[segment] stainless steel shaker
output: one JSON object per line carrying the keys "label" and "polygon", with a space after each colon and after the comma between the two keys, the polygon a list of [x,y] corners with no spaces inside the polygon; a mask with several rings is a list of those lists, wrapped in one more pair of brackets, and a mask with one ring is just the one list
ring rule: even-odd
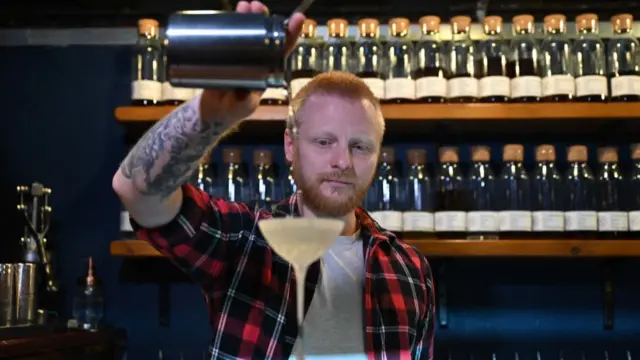
{"label": "stainless steel shaker", "polygon": [[285,47],[287,18],[275,15],[271,16],[263,14],[214,11],[181,11],[170,15],[166,32],[167,40],[167,72],[171,86],[194,88],[245,89],[263,90],[269,87],[287,87],[285,68]]}
{"label": "stainless steel shaker", "polygon": [[12,265],[15,278],[14,282],[15,292],[15,323],[18,325],[30,325],[35,323],[37,319],[37,265],[32,263],[17,263]]}
{"label": "stainless steel shaker", "polygon": [[1,263],[0,266],[0,327],[10,326],[14,324],[15,318],[15,281],[14,268],[13,264],[5,263]]}

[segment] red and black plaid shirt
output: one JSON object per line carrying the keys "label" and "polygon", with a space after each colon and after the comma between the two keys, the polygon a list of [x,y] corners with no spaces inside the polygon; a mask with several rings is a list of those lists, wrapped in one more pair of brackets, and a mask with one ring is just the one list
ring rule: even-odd
{"label": "red and black plaid shirt", "polygon": [[[257,226],[258,220],[299,214],[296,195],[280,203],[272,213],[263,210],[256,213],[245,205],[214,198],[190,185],[185,185],[183,204],[179,214],[172,222],[158,229],[142,229],[134,223],[138,236],[146,240],[184,271],[202,288],[205,293],[214,335],[209,349],[212,359],[289,359],[297,335],[295,277],[292,267],[268,247]],[[360,225],[365,257],[364,303],[363,326],[365,337],[365,350],[369,359],[403,359],[433,360],[434,310],[434,290],[430,266],[422,254],[379,226],[363,209],[357,209],[356,215]],[[318,283],[320,268],[319,261],[310,267],[307,277],[305,298],[307,311]]]}

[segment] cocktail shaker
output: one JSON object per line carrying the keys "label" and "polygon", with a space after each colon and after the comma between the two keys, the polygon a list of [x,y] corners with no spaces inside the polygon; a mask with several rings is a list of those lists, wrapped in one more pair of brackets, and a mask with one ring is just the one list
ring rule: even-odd
{"label": "cocktail shaker", "polygon": [[181,11],[172,14],[169,18],[166,34],[167,38],[167,72],[171,85],[176,87],[263,90],[269,87],[286,87],[287,83],[285,50],[287,18],[281,16],[252,13],[242,13],[218,11]]}

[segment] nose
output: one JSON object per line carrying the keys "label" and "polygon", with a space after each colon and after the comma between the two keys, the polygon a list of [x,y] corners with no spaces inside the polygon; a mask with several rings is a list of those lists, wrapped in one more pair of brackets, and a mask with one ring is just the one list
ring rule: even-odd
{"label": "nose", "polygon": [[332,161],[331,166],[340,170],[340,171],[344,171],[352,167],[352,155],[349,147],[340,145],[341,146],[335,146],[332,150]]}

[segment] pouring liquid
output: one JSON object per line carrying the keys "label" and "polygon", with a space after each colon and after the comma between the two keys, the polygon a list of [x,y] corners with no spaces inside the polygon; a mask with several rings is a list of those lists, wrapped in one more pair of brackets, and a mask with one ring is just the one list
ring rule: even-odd
{"label": "pouring liquid", "polygon": [[343,228],[344,224],[342,220],[311,218],[280,218],[259,221],[258,225],[265,239],[271,248],[280,256],[292,265],[296,279],[296,298],[299,344],[296,355],[296,360],[304,360],[303,326],[305,307],[304,290],[307,271],[309,266],[321,258],[328,249],[334,244]]}

